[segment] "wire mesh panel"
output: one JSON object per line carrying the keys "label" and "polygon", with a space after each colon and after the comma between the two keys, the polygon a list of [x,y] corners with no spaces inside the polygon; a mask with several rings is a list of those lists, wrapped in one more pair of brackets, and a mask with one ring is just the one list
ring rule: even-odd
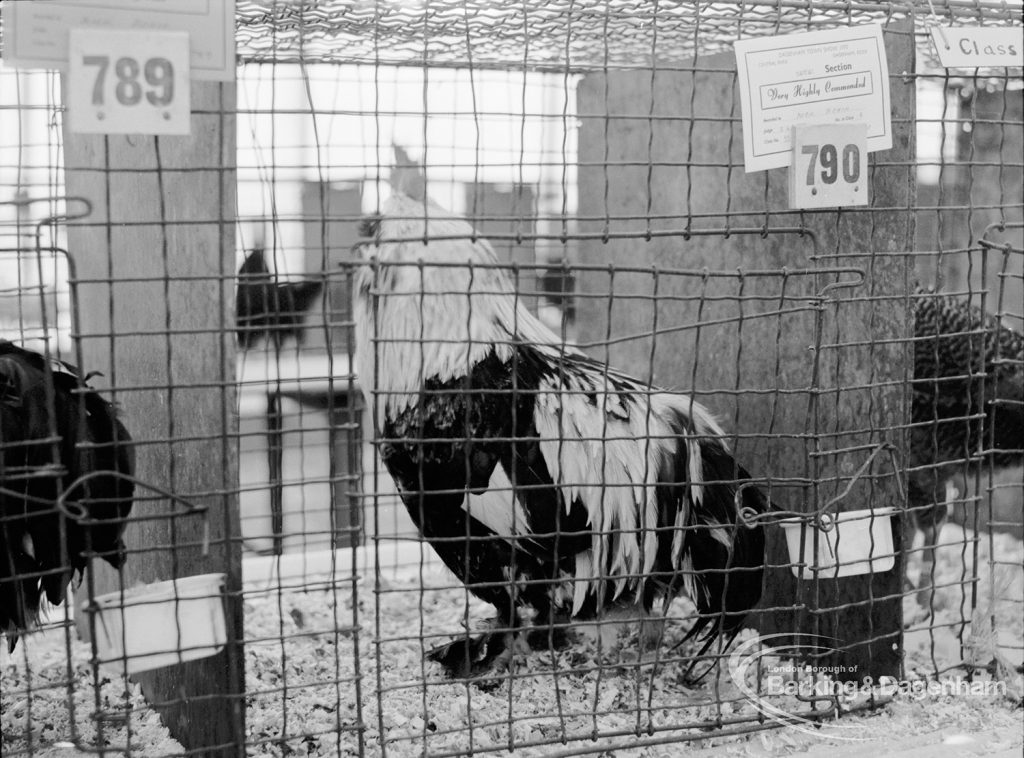
{"label": "wire mesh panel", "polygon": [[[0,67],[0,365],[2,373],[0,618],[13,651],[1,659],[3,754],[48,756],[56,748],[129,755],[655,755],[758,737],[769,752],[851,740],[939,740],[918,703],[965,730],[981,715],[994,734],[986,749],[1015,748],[1024,658],[1024,228],[1022,71],[941,69],[928,36],[932,26],[1022,26],[1020,8],[976,2],[870,3],[379,2],[236,2],[237,82],[193,84],[191,138],[87,136],[67,132],[59,74]],[[870,23],[882,25],[892,94],[893,149],[870,154],[870,206],[820,211],[790,210],[785,170],[745,173],[734,41]],[[169,631],[159,659],[136,645]],[[128,648],[105,653],[105,636]]]}

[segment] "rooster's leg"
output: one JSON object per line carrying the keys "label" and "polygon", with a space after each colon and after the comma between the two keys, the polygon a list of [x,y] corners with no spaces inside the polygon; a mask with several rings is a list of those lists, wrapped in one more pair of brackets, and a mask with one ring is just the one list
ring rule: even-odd
{"label": "rooster's leg", "polygon": [[936,554],[940,532],[948,519],[952,506],[960,496],[959,490],[951,480],[946,480],[945,485],[945,492],[943,500],[935,503],[917,513],[917,527],[923,533],[922,565],[917,587],[917,601],[923,609],[931,612],[934,600],[934,586],[936,582]]}
{"label": "rooster's leg", "polygon": [[545,598],[534,600],[533,604],[537,611],[532,627],[527,636],[527,642],[532,649],[547,649],[553,652],[567,646],[569,642],[568,625],[569,617],[565,614],[558,614],[553,611],[549,601]]}
{"label": "rooster's leg", "polygon": [[510,602],[500,609],[499,616],[493,621],[494,629],[471,637],[468,633],[451,642],[427,651],[427,657],[441,664],[452,677],[459,678],[473,678],[500,673],[507,669],[516,653],[528,653],[529,649],[526,633],[521,627],[515,606]]}

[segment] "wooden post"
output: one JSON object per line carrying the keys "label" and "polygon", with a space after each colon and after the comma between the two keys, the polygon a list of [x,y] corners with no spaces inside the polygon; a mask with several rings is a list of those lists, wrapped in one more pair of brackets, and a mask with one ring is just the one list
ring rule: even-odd
{"label": "wooden post", "polygon": [[104,372],[93,383],[108,387],[136,443],[137,477],[205,508],[210,548],[204,553],[204,520],[139,487],[135,508],[126,535],[129,555],[122,577],[104,566],[94,574],[97,594],[156,580],[210,572],[226,573],[227,650],[213,657],[137,675],[147,700],[158,708],[172,735],[197,756],[244,756],[244,668],[242,645],[241,560],[238,515],[233,321],[235,169],[235,84],[192,82],[192,134],[186,137],[64,135],[68,195],[86,198],[93,206],[92,216],[69,226],[69,251],[74,262],[83,370]]}
{"label": "wooden post", "polygon": [[[905,299],[914,226],[914,88],[900,73],[913,71],[914,40],[908,24],[889,24],[885,34],[892,88],[894,148],[872,156],[872,211],[787,214],[786,169],[745,174],[734,55],[730,53],[695,59],[693,71],[618,71],[588,75],[579,84],[579,210],[581,230],[598,236],[581,243],[581,262],[694,270],[693,276],[595,271],[581,275],[578,325],[583,343],[634,334],[647,337],[590,349],[595,356],[668,387],[692,391],[731,430],[738,460],[756,476],[772,478],[771,498],[783,508],[808,513],[840,492],[876,447],[888,443],[902,450],[908,411],[904,382],[911,374]],[[839,659],[856,678],[899,674],[902,621],[900,597],[903,570],[897,529],[897,567],[880,575],[798,582],[786,567],[767,570],[762,608],[748,623],[767,633],[811,632],[836,638]],[[839,510],[901,506],[907,501],[887,454],[882,456],[839,504]],[[769,528],[769,564],[789,564],[780,529]],[[744,234],[723,231],[801,226],[814,232],[816,243],[792,233]],[[857,281],[856,272],[838,273],[841,266],[864,270],[865,283],[819,297],[829,283]],[[724,279],[701,275],[703,269],[733,273]],[[697,230],[693,236],[657,234],[671,230]],[[810,270],[807,275],[781,274],[782,268]],[[653,330],[683,327],[660,335],[652,347]],[[812,486],[783,482],[787,479],[821,482]],[[775,275],[757,276],[750,271],[776,269]]]}

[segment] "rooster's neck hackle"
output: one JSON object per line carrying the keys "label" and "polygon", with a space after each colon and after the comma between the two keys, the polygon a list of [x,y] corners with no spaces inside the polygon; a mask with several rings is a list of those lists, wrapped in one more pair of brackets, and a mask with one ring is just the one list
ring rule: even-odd
{"label": "rooster's neck hackle", "polygon": [[374,240],[365,246],[367,265],[362,268],[356,282],[356,306],[360,312],[356,362],[366,388],[377,392],[378,419],[389,413],[398,413],[415,403],[419,390],[429,379],[444,382],[466,375],[493,351],[501,362],[509,360],[515,343],[521,340],[557,352],[558,338],[522,306],[507,273],[488,241],[478,236],[472,226],[430,202],[417,201],[402,195],[393,195],[372,227]]}

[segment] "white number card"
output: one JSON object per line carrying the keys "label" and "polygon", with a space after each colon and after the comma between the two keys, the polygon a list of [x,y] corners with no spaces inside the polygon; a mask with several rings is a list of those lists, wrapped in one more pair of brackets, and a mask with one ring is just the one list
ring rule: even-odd
{"label": "white number card", "polygon": [[120,31],[93,29],[75,29],[70,31],[69,54],[68,114],[71,131],[82,133],[187,135],[190,131],[190,59],[188,32]]}
{"label": "white number card", "polygon": [[793,155],[789,175],[790,207],[804,209],[868,205],[867,149],[866,144],[867,127],[863,124],[840,125],[824,125],[795,127],[793,131]]}

